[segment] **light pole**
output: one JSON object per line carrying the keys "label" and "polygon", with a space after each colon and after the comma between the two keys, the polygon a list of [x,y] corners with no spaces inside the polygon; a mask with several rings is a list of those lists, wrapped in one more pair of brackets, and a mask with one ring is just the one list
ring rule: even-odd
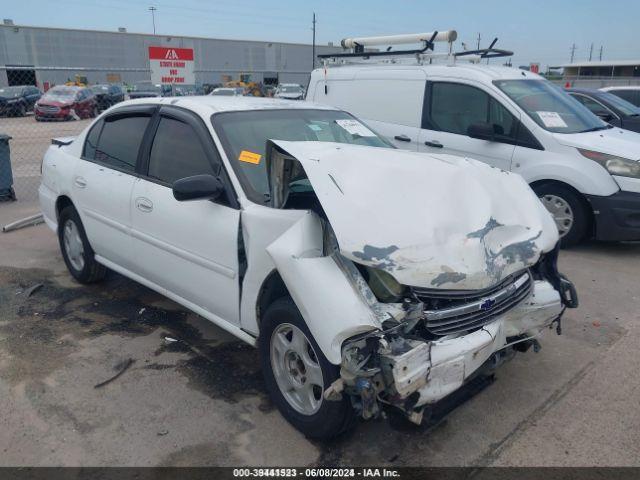
{"label": "light pole", "polygon": [[316,16],[314,11],[313,13],[312,30],[313,30],[312,51],[312,70],[316,69],[315,68],[315,60],[316,56],[315,52],[316,48]]}
{"label": "light pole", "polygon": [[155,12],[157,9],[155,6],[151,6],[147,8],[150,11],[152,15],[153,28],[153,32],[154,36],[156,34],[155,17]]}

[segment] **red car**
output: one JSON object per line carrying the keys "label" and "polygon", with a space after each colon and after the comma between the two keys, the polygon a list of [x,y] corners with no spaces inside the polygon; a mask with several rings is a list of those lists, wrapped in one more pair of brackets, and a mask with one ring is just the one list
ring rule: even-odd
{"label": "red car", "polygon": [[89,88],[73,86],[56,86],[47,91],[38,101],[35,105],[35,117],[37,121],[46,120],[67,120],[88,118],[92,118],[98,115],[98,106],[94,94]]}

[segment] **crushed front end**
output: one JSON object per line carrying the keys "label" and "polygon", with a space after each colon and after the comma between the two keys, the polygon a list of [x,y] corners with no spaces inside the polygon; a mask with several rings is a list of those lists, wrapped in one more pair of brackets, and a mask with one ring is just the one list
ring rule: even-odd
{"label": "crushed front end", "polygon": [[399,408],[413,422],[420,424],[425,407],[439,401],[478,375],[490,375],[496,367],[519,352],[540,349],[538,338],[545,329],[555,327],[557,333],[561,334],[561,319],[565,309],[577,307],[577,295],[572,283],[557,271],[558,247],[540,257],[537,263],[507,277],[494,286],[479,290],[451,290],[431,289],[401,285],[385,272],[338,259],[381,320],[382,329],[355,336],[342,344],[341,377],[324,392],[327,401],[347,394],[364,419],[379,416],[384,405]]}

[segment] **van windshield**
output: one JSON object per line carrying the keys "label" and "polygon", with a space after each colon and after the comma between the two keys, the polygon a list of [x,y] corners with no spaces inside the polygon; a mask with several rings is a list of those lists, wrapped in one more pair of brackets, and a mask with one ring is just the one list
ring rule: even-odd
{"label": "van windshield", "polygon": [[531,118],[540,126],[549,132],[572,134],[606,129],[612,127],[596,116],[578,101],[562,90],[548,81],[540,80],[497,80],[493,83],[517,104]]}
{"label": "van windshield", "polygon": [[331,142],[379,147],[393,147],[359,121],[345,112],[329,110],[311,109],[290,109],[288,110],[262,110],[227,112],[212,115],[212,122],[235,172],[239,179],[248,198],[258,203],[263,203],[267,200],[270,191],[265,163],[266,145],[268,140]]}

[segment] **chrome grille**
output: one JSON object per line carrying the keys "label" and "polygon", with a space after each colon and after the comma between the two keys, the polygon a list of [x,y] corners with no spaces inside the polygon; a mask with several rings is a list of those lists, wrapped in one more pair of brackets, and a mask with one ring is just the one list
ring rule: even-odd
{"label": "chrome grille", "polygon": [[477,291],[457,291],[438,292],[433,290],[414,287],[412,289],[414,293],[425,305],[425,325],[430,332],[437,335],[446,335],[478,329],[505,313],[525,299],[531,293],[533,281],[529,271],[509,277],[499,284],[488,289]]}
{"label": "chrome grille", "polygon": [[60,108],[56,106],[44,105],[40,105],[37,107],[39,111],[46,114],[53,113],[58,113],[60,110]]}

